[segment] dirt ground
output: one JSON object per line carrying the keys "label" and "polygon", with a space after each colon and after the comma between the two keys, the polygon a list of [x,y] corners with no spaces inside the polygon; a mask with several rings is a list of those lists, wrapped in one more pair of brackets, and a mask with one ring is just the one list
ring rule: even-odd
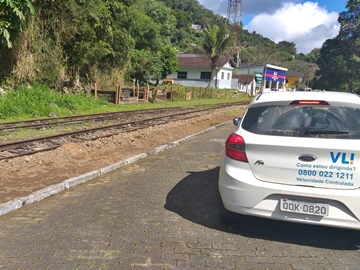
{"label": "dirt ground", "polygon": [[36,191],[48,186],[59,183],[70,178],[78,176],[91,171],[102,168],[141,153],[147,152],[159,146],[175,141],[213,126],[231,120],[235,117],[242,116],[245,107],[240,107],[237,109],[231,108],[218,110],[196,119],[185,120],[157,126],[134,132],[118,135],[100,140],[77,143],[69,143],[64,145],[60,148],[50,151],[39,153],[34,155],[11,159],[6,161],[0,161],[1,170],[0,171],[0,204],[16,198],[26,196]]}

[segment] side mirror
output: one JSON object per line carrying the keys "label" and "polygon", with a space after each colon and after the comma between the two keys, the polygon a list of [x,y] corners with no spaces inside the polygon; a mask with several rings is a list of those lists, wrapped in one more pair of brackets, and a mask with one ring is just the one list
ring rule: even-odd
{"label": "side mirror", "polygon": [[233,123],[235,126],[239,126],[242,119],[243,118],[235,118],[233,119]]}

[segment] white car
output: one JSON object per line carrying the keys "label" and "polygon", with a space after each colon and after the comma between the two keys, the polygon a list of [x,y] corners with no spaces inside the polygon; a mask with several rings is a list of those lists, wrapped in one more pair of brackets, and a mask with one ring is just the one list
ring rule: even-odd
{"label": "white car", "polygon": [[242,118],[234,119],[237,129],[226,140],[226,154],[219,175],[219,190],[225,213],[231,214],[235,213],[285,221],[354,229],[360,229],[360,97],[356,94],[337,92],[302,92],[271,92],[260,94],[253,100]]}

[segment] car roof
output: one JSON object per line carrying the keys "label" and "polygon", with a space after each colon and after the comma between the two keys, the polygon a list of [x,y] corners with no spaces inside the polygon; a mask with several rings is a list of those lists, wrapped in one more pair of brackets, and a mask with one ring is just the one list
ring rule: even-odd
{"label": "car roof", "polygon": [[343,104],[345,103],[349,104],[360,105],[360,97],[356,94],[344,92],[324,91],[279,91],[275,92],[269,92],[261,93],[257,96],[256,96],[252,102],[252,105],[256,106],[256,104],[263,103],[288,104],[292,101],[297,100],[319,100],[328,102],[331,105]]}

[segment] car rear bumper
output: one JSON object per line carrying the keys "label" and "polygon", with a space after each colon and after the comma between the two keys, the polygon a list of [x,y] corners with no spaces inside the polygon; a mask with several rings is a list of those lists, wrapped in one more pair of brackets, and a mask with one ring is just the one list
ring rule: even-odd
{"label": "car rear bumper", "polygon": [[[257,180],[248,168],[248,164],[244,163],[232,162],[225,161],[220,170],[219,177],[219,189],[221,198],[225,208],[236,213],[261,217],[278,220],[329,226],[360,230],[360,190],[340,190],[299,186],[295,186],[271,183]],[[289,198],[301,201],[314,201],[329,204],[329,216],[323,216],[286,212],[280,210],[280,198]]]}

